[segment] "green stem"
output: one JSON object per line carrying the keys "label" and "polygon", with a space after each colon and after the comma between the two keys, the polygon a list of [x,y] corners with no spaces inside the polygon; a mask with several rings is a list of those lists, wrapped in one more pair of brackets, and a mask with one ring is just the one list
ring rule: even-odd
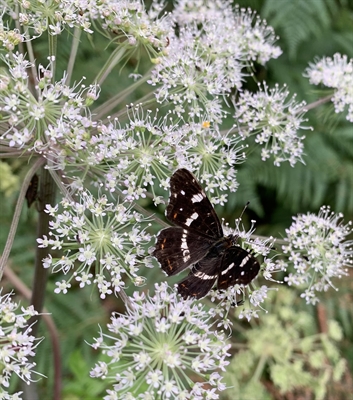
{"label": "green stem", "polygon": [[255,382],[259,382],[260,379],[267,361],[268,357],[266,354],[263,354],[260,359],[258,363],[255,371],[251,379],[251,381]]}
{"label": "green stem", "polygon": [[66,84],[69,85],[72,77],[73,68],[75,63],[76,58],[81,35],[81,29],[75,27],[74,32],[70,55],[67,69],[67,73]]}
{"label": "green stem", "polygon": [[45,158],[39,158],[28,171],[24,179],[18,198],[10,229],[8,237],[0,261],[0,280],[1,280],[5,266],[7,262],[13,243],[23,205],[26,193],[30,183],[33,176],[36,172],[45,162]]}
{"label": "green stem", "polygon": [[[50,232],[49,225],[51,218],[48,213],[45,212],[45,206],[49,203],[53,208],[55,205],[55,198],[56,188],[55,183],[49,171],[49,170],[43,168],[40,177],[40,185],[38,199],[38,206],[39,212],[37,230],[37,238],[42,238],[44,235],[48,237]],[[37,247],[36,251],[34,280],[32,288],[32,296],[31,303],[36,311],[40,313],[43,309],[48,270],[43,268],[42,260],[48,256],[49,252],[48,248],[41,248]],[[32,328],[32,334],[35,335],[38,330],[38,321]],[[31,318],[30,323],[32,323],[39,320],[39,316]]]}
{"label": "green stem", "polygon": [[321,105],[331,101],[332,97],[333,97],[333,93],[320,99],[312,103],[306,105],[296,111],[296,114],[305,111],[303,110],[308,111],[312,109],[314,109]]}
{"label": "green stem", "polygon": [[[14,21],[16,28],[19,31],[17,32],[21,32],[21,25],[18,18],[15,18]],[[25,54],[25,51],[23,42],[20,42],[18,45],[18,49],[21,54]],[[19,5],[17,1],[14,5],[14,15],[18,16],[20,11],[19,10]]]}
{"label": "green stem", "polygon": [[[48,36],[49,46],[49,53],[50,57],[54,56],[56,58],[57,52],[57,37],[58,36],[49,34]],[[56,64],[56,59],[50,63],[52,64],[52,67],[51,71],[52,73],[52,80],[53,84],[55,82]]]}
{"label": "green stem", "polygon": [[[42,168],[40,176],[40,185],[38,197],[38,208],[39,212],[38,216],[37,237],[49,236],[49,223],[52,217],[44,211],[46,203],[55,206],[55,197],[56,187],[54,182],[48,169]],[[37,247],[36,250],[34,278],[32,290],[31,304],[38,313],[41,313],[43,309],[48,272],[48,269],[43,268],[42,260],[49,255],[49,248],[41,248]],[[37,383],[32,381],[29,385],[23,386],[24,396],[25,399],[38,399],[37,388]],[[32,326],[32,335],[37,337],[40,319],[40,314],[31,318],[27,323]]]}
{"label": "green stem", "polygon": [[[24,152],[21,148],[21,150],[14,150],[8,146],[6,147],[0,145],[0,159],[3,158],[17,158],[15,159],[22,158],[29,158],[29,156],[28,154],[24,154]],[[4,153],[1,152],[3,151]]]}
{"label": "green stem", "polygon": [[36,88],[36,84],[38,80],[37,72],[36,67],[34,52],[31,41],[28,41],[26,44],[27,51],[29,59],[31,63],[30,69],[32,76],[30,80],[29,81],[29,88],[31,92],[36,99],[38,98],[38,93]]}
{"label": "green stem", "polygon": [[[51,175],[55,182],[58,189],[62,196],[67,198],[71,201],[75,201],[73,197],[74,193],[70,192],[68,189],[69,182],[65,177],[61,170],[51,170]],[[50,165],[49,161],[48,164]]]}
{"label": "green stem", "polygon": [[[144,108],[142,109],[148,109],[149,105],[153,105],[156,103],[153,92],[150,92],[142,98],[138,99],[139,100],[134,103],[140,105]],[[109,118],[103,119],[103,123],[107,124],[109,120],[110,121],[117,119],[121,119],[119,118],[127,115],[127,107],[126,107],[111,115],[110,114]]]}
{"label": "green stem", "polygon": [[[288,245],[288,241],[287,241],[283,239],[273,237],[274,243],[274,245]],[[266,240],[270,238],[266,236],[256,235],[251,235],[251,238],[254,239]]]}
{"label": "green stem", "polygon": [[[146,82],[148,78],[151,78],[149,73],[143,77],[131,85],[130,85],[124,90],[120,92],[98,107],[94,110],[95,116],[95,120],[100,120],[105,115],[106,115],[132,93],[141,85]],[[126,110],[123,111],[126,112]]]}
{"label": "green stem", "polygon": [[126,49],[124,45],[123,47],[115,49],[103,67],[99,73],[96,77],[94,81],[98,83],[96,84],[102,85],[102,84],[113,68],[117,65],[124,55],[126,51]]}

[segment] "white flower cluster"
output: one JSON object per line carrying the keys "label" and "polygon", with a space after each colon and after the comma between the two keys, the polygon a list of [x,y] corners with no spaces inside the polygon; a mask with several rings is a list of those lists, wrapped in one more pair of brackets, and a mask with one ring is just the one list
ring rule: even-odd
{"label": "white flower cluster", "polygon": [[[239,8],[237,4],[233,9],[233,2],[228,0],[178,0],[174,10],[173,15],[177,23],[182,26],[194,22],[201,24],[207,29],[207,25],[217,25],[220,38],[213,38],[216,40],[226,40],[229,45],[241,50],[245,60],[258,62],[264,66],[271,58],[278,58],[282,53],[281,49],[273,44],[278,40],[272,27],[266,25],[266,21],[262,21],[251,9]],[[219,52],[220,57],[223,52]],[[216,27],[211,29],[217,29]]]}
{"label": "white flower cluster", "polygon": [[[153,296],[135,292],[126,314],[114,313],[108,326],[109,334],[100,333],[92,347],[101,350],[111,361],[98,363],[91,372],[92,377],[113,380],[113,388],[109,390],[105,400],[169,399],[186,400],[218,399],[220,391],[226,389],[218,370],[224,370],[228,363],[230,345],[227,341],[225,334],[211,328],[208,312],[201,305],[188,300],[181,302],[177,294],[171,291],[166,284],[155,285],[155,292]],[[191,380],[190,374],[196,374],[198,379],[196,383]]]}
{"label": "white flower cluster", "polygon": [[127,201],[133,201],[146,196],[147,187],[151,188],[155,202],[162,202],[156,196],[154,187],[157,180],[164,189],[169,188],[168,179],[172,170],[183,167],[190,169],[200,176],[213,202],[223,204],[227,198],[225,192],[229,191],[233,192],[237,189],[236,172],[236,166],[244,161],[245,156],[243,147],[238,145],[239,139],[228,139],[226,135],[221,135],[217,129],[213,129],[207,121],[203,123],[181,123],[177,125],[169,122],[168,117],[158,118],[158,111],[154,116],[149,112],[144,113],[141,106],[130,106],[128,111],[129,122],[122,126],[118,122],[105,125],[101,124],[97,126],[98,131],[87,145],[100,163],[99,169],[104,171],[105,175],[104,184],[107,191],[114,192],[119,185],[124,187],[123,193]]}
{"label": "white flower cluster", "polygon": [[285,254],[287,254],[290,262],[294,267],[295,273],[291,272],[285,279],[288,284],[307,288],[301,296],[309,303],[315,304],[319,300],[315,292],[326,291],[333,286],[332,279],[348,275],[346,267],[353,265],[353,241],[346,240],[347,236],[352,233],[351,222],[346,225],[342,224],[342,215],[331,212],[330,207],[322,207],[318,215],[313,214],[301,215],[293,218],[294,222],[290,228],[286,230],[288,244],[282,247]]}
{"label": "white flower cluster", "polygon": [[[109,202],[105,196],[94,198],[89,192],[81,192],[81,202],[69,201],[65,199],[60,203],[64,210],[60,213],[58,205],[54,207],[47,206],[46,211],[53,219],[50,225],[52,231],[50,236],[36,239],[40,248],[65,249],[65,255],[59,258],[53,258],[50,254],[43,262],[46,268],[52,267],[53,272],[62,272],[66,275],[74,271],[73,275],[68,279],[57,283],[56,293],[66,293],[71,286],[70,281],[74,278],[79,284],[81,288],[92,283],[96,284],[100,293],[100,297],[104,299],[108,295],[119,292],[125,285],[123,278],[125,274],[138,286],[145,280],[137,274],[139,266],[148,264],[145,252],[145,244],[150,241],[150,236],[141,225],[145,222],[142,216],[123,204]],[[95,276],[90,272],[93,264],[95,268]]]}
{"label": "white flower cluster", "polygon": [[88,105],[98,97],[99,89],[94,85],[86,87],[80,82],[71,87],[65,84],[66,76],[53,85],[51,68],[56,59],[49,57],[49,66],[45,68],[40,65],[39,69],[42,77],[36,85],[36,96],[31,92],[29,83],[30,77],[29,71],[33,66],[22,54],[17,53],[3,58],[8,67],[8,74],[3,69],[0,73],[0,98],[1,110],[6,113],[4,119],[8,124],[8,130],[1,136],[8,141],[10,147],[22,149],[42,154],[52,162],[51,168],[64,168],[65,164],[77,156],[77,152],[81,151],[80,156],[81,160],[89,157],[85,151],[88,138],[87,129],[96,125],[89,117]]}
{"label": "white flower cluster", "polygon": [[29,71],[32,66],[20,53],[4,59],[9,67],[9,75],[0,71],[0,109],[5,113],[3,120],[7,122],[9,127],[2,137],[11,147],[41,154],[46,158],[50,169],[65,170],[67,175],[71,176],[70,167],[76,172],[83,165],[103,176],[101,180],[107,191],[114,192],[120,185],[126,200],[133,201],[146,196],[147,187],[151,186],[156,203],[159,203],[153,190],[156,178],[166,190],[169,173],[177,167],[186,167],[200,174],[215,203],[225,204],[226,196],[225,191],[235,191],[237,187],[235,167],[245,159],[242,147],[238,145],[239,139],[230,138],[222,134],[206,120],[202,123],[184,122],[180,119],[179,124],[169,121],[168,116],[159,117],[158,109],[153,117],[150,111],[144,112],[140,105],[127,107],[128,122],[122,125],[117,120],[103,124],[94,121],[88,107],[99,97],[99,88],[95,85],[86,87],[80,82],[71,87],[65,84],[66,76],[53,85],[50,64],[56,60],[51,59],[48,68],[40,67],[42,77],[36,86],[37,98],[32,94],[28,86]]}
{"label": "white flower cluster", "polygon": [[173,103],[174,111],[178,116],[187,114],[193,118],[198,117],[205,113],[207,119],[216,123],[221,123],[226,114],[219,97],[229,96],[232,90],[241,88],[244,75],[242,71],[244,67],[250,67],[254,60],[264,63],[271,58],[277,58],[281,53],[280,49],[272,44],[275,39],[272,29],[268,27],[258,19],[253,27],[253,14],[248,10],[234,10],[229,3],[216,2],[180,1],[173,14],[179,27],[179,34],[171,34],[166,56],[158,58],[149,83],[157,87],[156,96],[158,102],[163,103],[167,101]]}
{"label": "white flower cluster", "polygon": [[333,97],[331,99],[334,105],[336,113],[343,113],[347,107],[347,114],[346,119],[351,122],[353,122],[353,59],[348,60],[348,56],[337,53],[332,57],[326,57],[319,60],[314,63],[311,63],[309,69],[308,67],[304,75],[309,78],[310,83],[317,85],[321,84],[327,87],[335,89]]}
{"label": "white flower cluster", "polygon": [[21,307],[21,312],[19,312],[19,304],[15,303],[11,298],[12,294],[10,293],[2,295],[0,290],[0,398],[6,400],[17,400],[21,399],[21,392],[11,395],[7,393],[10,383],[10,378],[15,374],[27,384],[33,381],[32,374],[37,373],[32,369],[37,365],[30,360],[35,354],[35,350],[39,342],[31,333],[31,327],[27,323],[30,318],[38,314],[31,305],[29,308]]}
{"label": "white flower cluster", "polygon": [[66,28],[70,28],[77,27],[89,33],[94,32],[90,29],[91,25],[91,16],[97,14],[95,2],[83,0],[76,1],[64,0],[51,3],[49,7],[46,1],[39,1],[33,2],[28,0],[24,0],[19,2],[15,0],[10,0],[3,4],[3,13],[8,14],[13,18],[14,10],[18,9],[18,23],[25,32],[23,36],[25,40],[32,40],[40,36],[47,31],[52,35],[58,35]]}
{"label": "white flower cluster", "polygon": [[126,39],[128,46],[134,50],[140,45],[144,46],[147,50],[150,56],[157,56],[168,44],[168,38],[172,30],[172,17],[170,13],[163,12],[165,5],[164,1],[154,1],[147,12],[144,2],[140,0],[122,0],[118,1],[114,0],[105,0],[107,1],[95,3],[102,23],[102,29],[115,32],[121,29],[121,34],[117,35],[116,40],[120,40],[122,38]]}
{"label": "white flower cluster", "polygon": [[120,1],[106,0],[102,2],[82,0],[73,1],[69,0],[63,0],[52,2],[49,7],[46,1],[39,1],[33,2],[26,0],[21,1],[11,0],[3,4],[3,14],[8,14],[11,18],[15,17],[13,10],[18,9],[18,16],[17,21],[24,33],[20,34],[18,30],[6,29],[7,23],[0,24],[0,42],[5,48],[12,50],[18,43],[32,40],[40,36],[45,32],[53,36],[58,36],[65,30],[77,28],[91,34],[96,20],[100,22],[103,30],[112,31],[119,31],[119,35],[115,35],[115,40],[125,39],[125,45],[133,49],[140,45],[146,47],[154,56],[167,44],[166,39],[171,28],[170,14],[161,15],[165,5],[155,1],[148,12],[141,0],[124,0]]}
{"label": "white flower cluster", "polygon": [[270,90],[265,83],[263,89],[259,84],[259,91],[255,93],[245,91],[240,94],[239,99],[235,107],[235,113],[234,117],[237,123],[238,129],[238,133],[245,138],[255,134],[255,142],[263,146],[261,153],[263,161],[274,156],[274,164],[278,166],[285,161],[288,161],[292,167],[297,161],[302,161],[303,147],[303,142],[304,136],[297,136],[297,130],[306,128],[302,124],[307,120],[303,119],[303,107],[305,103],[296,103],[295,98],[287,99],[289,92],[285,87],[281,89],[277,86]]}

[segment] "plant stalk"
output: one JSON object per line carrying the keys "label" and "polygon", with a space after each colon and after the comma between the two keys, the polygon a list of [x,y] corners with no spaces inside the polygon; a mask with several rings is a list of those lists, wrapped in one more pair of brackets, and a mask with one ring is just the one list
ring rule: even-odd
{"label": "plant stalk", "polygon": [[[56,188],[55,183],[48,169],[42,168],[40,176],[40,183],[37,207],[38,205],[38,213],[37,238],[43,237],[44,235],[49,236],[49,223],[52,217],[44,211],[46,204],[55,205],[55,198]],[[48,248],[40,248],[36,246],[35,265],[34,278],[32,288],[31,304],[38,313],[42,312],[44,305],[45,292],[48,274],[48,270],[43,268],[42,260],[48,256],[49,252]],[[37,383],[32,381],[29,385],[23,385],[24,399],[33,400],[38,400]],[[37,315],[32,317],[27,323],[32,326],[32,335],[37,336],[41,316]]]}
{"label": "plant stalk", "polygon": [[[51,217],[45,211],[45,206],[49,204],[54,207],[55,203],[56,185],[50,173],[47,169],[42,168],[40,179],[40,185],[38,199],[38,213],[37,238],[42,238],[44,235],[49,237],[49,224]],[[32,287],[32,294],[31,303],[36,311],[40,313],[42,311],[44,304],[45,291],[48,273],[48,270],[43,268],[42,260],[48,256],[49,252],[49,248],[42,248],[36,247],[34,281]],[[35,316],[29,322],[30,324],[36,321],[36,323],[33,327],[33,335],[37,334],[40,316]]]}

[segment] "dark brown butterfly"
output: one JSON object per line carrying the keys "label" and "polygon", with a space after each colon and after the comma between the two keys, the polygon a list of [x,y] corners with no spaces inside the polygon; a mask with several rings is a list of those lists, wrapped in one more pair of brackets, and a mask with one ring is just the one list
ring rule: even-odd
{"label": "dark brown butterfly", "polygon": [[30,208],[33,203],[37,200],[39,183],[39,178],[37,174],[34,174],[27,189],[25,197],[27,201],[28,208]]}
{"label": "dark brown butterfly", "polygon": [[251,253],[237,245],[238,235],[225,236],[219,219],[212,205],[194,175],[186,169],[179,169],[172,176],[170,180],[170,194],[169,203],[166,210],[166,218],[176,226],[163,229],[158,235],[153,256],[157,258],[163,270],[169,275],[175,275],[189,267],[191,271],[187,277],[178,283],[178,291],[183,298],[194,297],[198,299],[207,295],[217,281],[218,290],[226,289],[236,284],[247,285],[256,277],[260,269],[259,263]]}

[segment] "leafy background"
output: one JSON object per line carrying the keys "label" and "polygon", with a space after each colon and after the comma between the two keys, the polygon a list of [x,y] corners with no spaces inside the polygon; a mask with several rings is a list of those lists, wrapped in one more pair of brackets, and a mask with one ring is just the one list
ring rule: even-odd
{"label": "leafy background", "polygon": [[[352,377],[353,363],[353,272],[349,276],[335,283],[339,291],[331,290],[323,295],[319,307],[307,307],[294,290],[290,290],[288,296],[273,295],[267,305],[268,314],[263,313],[259,321],[252,323],[238,323],[233,327],[234,358],[225,380],[234,387],[226,392],[226,399],[285,399],[304,398],[348,399],[353,391]],[[238,171],[239,191],[231,197],[225,207],[216,209],[229,222],[236,218],[245,203],[251,201],[243,220],[257,220],[257,234],[282,236],[295,213],[317,212],[321,205],[330,205],[335,212],[344,212],[345,221],[353,220],[353,128],[342,115],[336,115],[330,103],[308,112],[308,125],[315,129],[305,131],[305,165],[274,167],[270,161],[265,163],[260,160],[258,148],[254,150]],[[283,54],[279,59],[270,61],[265,68],[258,66],[255,74],[258,81],[265,80],[271,88],[275,83],[286,84],[292,94],[297,93],[297,101],[305,100],[310,103],[328,94],[310,85],[303,75],[305,69],[316,57],[331,56],[337,52],[353,57],[353,2],[348,0],[337,1],[331,0],[254,0],[237,2],[240,6],[255,9],[276,31]],[[97,360],[97,355],[84,341],[91,342],[98,329],[98,323],[102,326],[107,322],[111,311],[123,311],[121,303],[113,300],[101,301],[92,289],[72,290],[65,296],[53,294],[54,283],[61,277],[50,277],[45,307],[52,315],[59,331],[63,366],[64,399],[101,399],[106,383],[88,378],[90,369]],[[322,365],[331,367],[331,372],[338,368],[341,354],[349,365],[336,383],[331,377],[323,383],[328,392],[320,392],[316,382],[304,379],[306,375],[294,374],[294,362],[288,357],[282,366],[294,380],[292,387],[286,386],[285,377],[278,378],[273,364],[281,365],[278,360],[283,352],[281,338],[289,336],[288,326],[293,327],[297,339],[314,335],[325,336],[336,350],[323,355]],[[11,257],[11,268],[31,287],[36,234],[36,212],[33,206],[29,210],[24,208]],[[19,160],[12,160],[4,168],[0,166],[1,180],[0,191],[0,244],[4,245],[10,224],[18,189],[27,167]],[[106,39],[96,34],[91,37],[82,37],[73,79],[79,80],[84,70],[87,84],[91,83],[110,53],[110,45]],[[50,398],[52,387],[52,361],[50,340],[45,340],[38,348],[38,370],[49,377],[38,382],[41,398]],[[102,88],[102,100],[110,97],[123,90],[131,72],[135,69],[138,61],[132,58],[124,68],[117,66]],[[69,56],[71,37],[64,32],[59,45],[58,70],[64,70]],[[260,364],[261,353],[257,353],[253,334],[272,351],[265,364]],[[47,56],[46,37],[35,42],[36,59],[44,63]],[[146,272],[148,290],[154,282],[165,279],[157,267]],[[149,90],[147,86],[130,97],[126,102],[138,100]],[[314,374],[313,365],[306,361],[303,366],[303,372]],[[329,336],[327,326],[335,326],[335,335]],[[42,336],[47,336],[46,326],[41,323]],[[139,68],[148,69],[148,61],[146,57],[146,65],[142,62]],[[10,289],[10,283],[3,280],[4,289]],[[300,317],[304,320],[301,327],[297,327]],[[248,89],[256,86],[249,82]],[[13,381],[12,388],[19,382]],[[315,343],[308,350],[313,350]],[[297,352],[304,352],[302,347]]]}

